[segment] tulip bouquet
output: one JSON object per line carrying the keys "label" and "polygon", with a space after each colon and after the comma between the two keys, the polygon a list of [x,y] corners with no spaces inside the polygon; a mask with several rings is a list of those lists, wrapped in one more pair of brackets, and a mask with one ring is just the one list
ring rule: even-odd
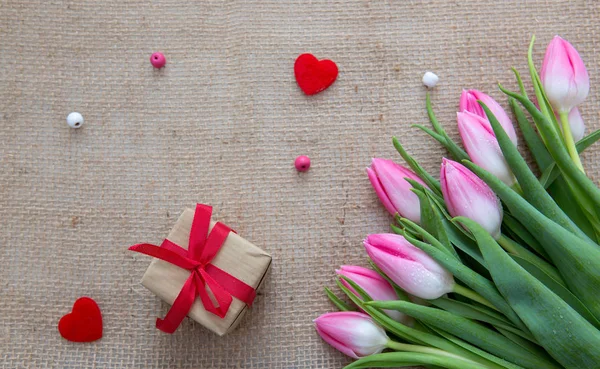
{"label": "tulip bouquet", "polygon": [[535,68],[532,56],[534,40],[529,45],[528,64],[535,97],[529,97],[519,73],[513,68],[520,92],[499,88],[508,98],[523,139],[537,168],[531,169],[517,148],[518,140],[511,118],[495,100],[476,89],[462,92],[457,119],[462,147],[451,139],[436,118],[427,94],[426,106],[433,129],[417,125],[446,148],[450,158],[442,158],[439,180],[425,171],[405,150],[395,137],[392,142],[410,169],[388,160],[374,158],[367,176],[386,209],[394,216],[393,233],[368,235],[363,242],[373,269],[344,265],[337,271],[339,287],[348,298],[342,299],[326,287],[326,294],[341,311],[322,315],[314,321],[316,330],[326,342],[356,360],[345,368],[424,366],[430,368],[475,369],[600,368],[600,190],[585,174],[578,154],[600,138],[600,130],[584,137],[584,126],[578,108],[588,95],[589,80],[585,66],[574,47],[557,35],[548,46],[540,74]]}

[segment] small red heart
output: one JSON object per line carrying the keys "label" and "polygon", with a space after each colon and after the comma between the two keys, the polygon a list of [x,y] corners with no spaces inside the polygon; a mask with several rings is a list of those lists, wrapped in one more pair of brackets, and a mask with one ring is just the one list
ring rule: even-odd
{"label": "small red heart", "polygon": [[319,61],[314,55],[306,53],[301,55],[296,59],[294,67],[295,77],[299,86],[306,95],[313,95],[326,89],[336,80],[338,73],[337,65],[332,60],[323,60]]}
{"label": "small red heart", "polygon": [[95,301],[88,297],[81,297],[75,301],[71,313],[67,314],[61,318],[58,324],[58,329],[62,337],[73,342],[91,342],[102,338],[102,316],[99,307]]}

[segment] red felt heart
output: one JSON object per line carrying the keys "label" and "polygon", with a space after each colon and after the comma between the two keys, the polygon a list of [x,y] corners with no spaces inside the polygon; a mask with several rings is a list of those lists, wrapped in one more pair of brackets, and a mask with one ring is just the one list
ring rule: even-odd
{"label": "red felt heart", "polygon": [[88,297],[81,297],[75,301],[73,308],[71,313],[67,314],[61,318],[58,324],[58,329],[62,337],[73,342],[89,342],[97,340],[102,337],[102,316],[99,307],[95,301]]}
{"label": "red felt heart", "polygon": [[326,89],[336,80],[338,73],[337,65],[331,60],[319,60],[311,54],[302,54],[296,59],[294,67],[295,77],[299,86],[306,95],[312,95],[320,92]]}

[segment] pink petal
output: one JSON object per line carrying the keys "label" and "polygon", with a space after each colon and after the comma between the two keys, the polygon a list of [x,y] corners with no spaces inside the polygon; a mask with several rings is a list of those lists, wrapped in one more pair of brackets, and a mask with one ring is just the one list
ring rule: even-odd
{"label": "pink petal", "polygon": [[500,179],[511,187],[515,182],[515,178],[506,161],[495,137],[493,133],[489,131],[489,123],[482,118],[467,112],[457,113],[459,132],[464,146],[472,161],[479,166],[488,171]]}
{"label": "pink petal", "polygon": [[390,160],[380,159],[373,159],[372,164],[372,168],[376,173],[381,185],[385,191],[394,208],[404,217],[416,222],[420,222],[420,213],[419,200],[416,194],[412,192],[412,185],[404,178],[409,178],[425,186],[422,180],[411,171],[397,164]]}
{"label": "pink petal", "polygon": [[447,159],[443,159],[441,174],[442,180],[444,184],[442,188],[444,199],[447,205],[448,210],[452,216],[465,216],[477,222],[489,232],[495,238],[500,235],[500,228],[502,220],[502,210],[500,202],[492,190],[476,175],[460,164]]}
{"label": "pink petal", "polygon": [[375,172],[370,168],[366,168],[368,177],[377,195],[384,206],[390,214],[395,215],[397,212],[386,193],[381,184]]}

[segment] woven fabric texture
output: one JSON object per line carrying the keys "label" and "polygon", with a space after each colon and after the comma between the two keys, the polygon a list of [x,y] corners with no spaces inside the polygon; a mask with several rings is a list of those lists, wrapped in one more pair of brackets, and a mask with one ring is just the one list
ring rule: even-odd
{"label": "woven fabric texture", "polygon": [[[532,33],[539,37],[535,53],[539,66],[547,43],[556,32],[573,42],[586,62],[592,79],[590,99],[580,108],[589,130],[599,128],[600,4],[596,1],[370,1],[366,0],[312,1],[222,1],[130,0],[62,1],[0,0],[0,341],[0,368],[339,368],[351,361],[324,343],[314,331],[311,320],[332,308],[321,288],[334,285],[334,268],[342,264],[367,264],[361,241],[369,233],[387,231],[391,219],[372,192],[364,170],[373,156],[400,159],[390,143],[395,134],[427,169],[436,174],[443,151],[422,132],[409,128],[412,123],[427,123],[421,77],[429,69],[441,77],[432,97],[438,117],[456,137],[455,114],[462,87],[483,89],[504,102],[495,82],[517,89],[509,67],[515,66],[526,75],[526,49]],[[169,308],[138,283],[151,259],[126,251],[129,245],[140,242],[161,243],[183,209],[198,202],[214,205],[216,217],[274,256],[272,271],[256,303],[236,331],[220,339],[188,318],[174,335],[162,334],[153,325]],[[71,344],[60,337],[55,326],[77,297],[92,296],[100,305],[104,318],[104,338],[92,344]],[[298,88],[293,77],[293,60],[304,51],[337,62],[340,72],[338,80],[325,92],[307,98]],[[592,147],[582,158],[593,178],[598,179],[600,150]],[[292,161],[300,154],[310,155],[313,165],[308,173],[297,174]],[[70,130],[64,119],[71,111],[83,113],[84,127]],[[167,55],[166,69],[154,70],[148,59],[155,50]]]}

